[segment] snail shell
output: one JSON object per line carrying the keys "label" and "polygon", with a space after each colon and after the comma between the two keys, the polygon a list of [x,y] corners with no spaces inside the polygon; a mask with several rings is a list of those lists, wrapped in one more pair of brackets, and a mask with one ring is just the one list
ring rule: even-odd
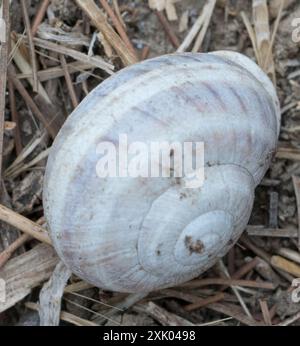
{"label": "snail shell", "polygon": [[[280,109],[275,90],[270,80],[255,63],[241,54],[222,51],[208,54],[194,54],[190,53],[169,55],[145,61],[125,69],[106,80],[87,96],[66,122],[55,141],[47,165],[44,189],[44,200],[45,214],[55,249],[62,260],[78,276],[99,287],[115,291],[128,292],[149,291],[182,283],[196,277],[211,266],[228,251],[237,240],[248,223],[253,203],[255,188],[264,176],[276,148],[280,124]],[[108,141],[118,144],[120,133],[126,133],[131,141],[205,142],[205,180],[201,187],[187,190],[183,179],[173,178],[116,178],[108,177],[100,179],[96,171],[99,154],[96,149],[99,142]]]}

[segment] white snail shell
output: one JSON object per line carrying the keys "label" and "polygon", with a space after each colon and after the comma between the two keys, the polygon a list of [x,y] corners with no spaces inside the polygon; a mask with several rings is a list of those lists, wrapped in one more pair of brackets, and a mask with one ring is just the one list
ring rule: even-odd
{"label": "white snail shell", "polygon": [[[75,274],[96,286],[115,291],[131,292],[148,291],[181,283],[196,277],[211,266],[228,251],[237,240],[247,224],[250,216],[254,197],[254,190],[264,176],[276,148],[280,124],[280,113],[279,104],[273,84],[256,64],[241,54],[223,51],[207,54],[174,54],[148,60],[125,69],[106,80],[87,96],[66,122],[55,141],[47,165],[44,189],[44,206],[51,237],[58,254],[64,262]],[[202,187],[187,190],[181,179],[167,178],[98,178],[96,168],[99,157],[95,148],[100,141],[111,141],[117,144],[119,133],[127,133],[131,141],[205,142],[205,180]]]}

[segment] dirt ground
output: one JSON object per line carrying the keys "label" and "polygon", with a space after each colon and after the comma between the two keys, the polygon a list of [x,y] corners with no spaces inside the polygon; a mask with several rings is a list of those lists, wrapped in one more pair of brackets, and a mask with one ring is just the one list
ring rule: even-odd
{"label": "dirt ground", "polygon": [[[198,278],[198,285],[188,285],[151,293],[147,296],[131,295],[109,292],[89,285],[72,276],[68,282],[69,291],[63,295],[61,309],[80,318],[79,325],[183,325],[250,325],[287,324],[300,325],[300,304],[292,301],[293,281],[300,276],[300,256],[299,235],[300,205],[300,29],[298,42],[296,19],[300,17],[300,5],[298,1],[286,0],[274,42],[273,54],[277,90],[281,105],[282,117],[278,151],[266,176],[256,191],[254,207],[249,226],[242,237],[223,260],[224,267],[219,263]],[[13,67],[13,73],[8,75],[5,109],[5,122],[2,175],[4,179],[2,203],[10,209],[44,227],[42,196],[43,177],[48,153],[47,149],[51,147],[52,137],[28,104],[28,97],[21,95],[13,79],[20,81],[32,101],[51,123],[55,133],[75,107],[63,73],[57,75],[52,71],[39,77],[44,91],[34,92],[30,80],[32,73],[30,50],[25,38],[24,15],[19,0],[12,0],[10,9],[12,46],[9,61]],[[117,71],[125,65],[109,43],[94,36],[96,29],[74,0],[52,0],[35,37],[87,54],[89,50],[115,66]],[[38,280],[31,280],[27,292],[12,283],[11,305],[0,310],[0,325],[39,325],[40,321],[37,306],[41,289],[53,271],[55,262],[41,267],[42,274],[30,266],[35,260],[27,258],[29,265],[17,271],[13,261],[20,260],[19,265],[25,261],[25,255],[42,244],[36,239],[28,238],[21,243],[2,264],[0,256],[0,276],[19,278],[23,286],[28,278],[39,274]],[[256,60],[255,51],[241,13],[244,13],[253,25],[252,0],[220,0],[216,4],[201,47],[201,52],[220,50],[235,50]],[[150,8],[147,0],[118,0],[118,4],[127,34],[140,60],[175,52],[176,46],[164,28],[155,10]],[[200,14],[206,1],[194,0],[179,0],[175,4],[178,19],[171,21],[164,10],[163,14],[170,29],[179,43],[183,42]],[[76,100],[80,101],[96,86],[108,77],[107,73],[94,66],[85,66],[83,61],[77,71],[70,74]],[[62,72],[59,52],[40,46],[35,40],[37,70],[42,71],[57,67]],[[16,228],[3,221],[0,234],[0,253],[21,236],[20,227]],[[276,24],[280,1],[270,0],[268,6],[270,15],[269,26],[271,34]],[[42,0],[27,0],[29,21],[33,23]],[[278,255],[288,261],[279,269],[273,262]],[[73,319],[61,318],[60,325],[75,324]],[[76,59],[65,55],[66,63],[73,63]],[[51,100],[51,108],[45,104],[45,96]],[[113,1],[108,2],[113,9]],[[108,22],[113,24],[109,15]]]}

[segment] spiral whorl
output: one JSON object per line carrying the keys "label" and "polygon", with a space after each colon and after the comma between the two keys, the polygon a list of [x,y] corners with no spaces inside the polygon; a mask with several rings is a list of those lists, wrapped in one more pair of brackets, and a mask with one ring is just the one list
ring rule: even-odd
{"label": "spiral whorl", "polygon": [[[274,87],[265,74],[249,59],[237,53],[227,52],[218,52],[210,54],[178,54],[163,56],[126,68],[101,84],[83,101],[66,122],[54,143],[47,167],[44,190],[45,213],[54,245],[60,257],[74,273],[97,286],[112,290],[129,292],[148,291],[177,284],[196,277],[223,256],[238,238],[248,222],[253,204],[254,190],[264,175],[276,149],[280,119],[279,104]],[[167,141],[171,143],[204,142],[205,177],[203,186],[191,189],[185,187],[184,178],[144,177],[113,177],[99,178],[96,170],[99,154],[96,149],[98,144],[103,141],[119,144],[119,134],[128,134],[129,141],[146,143]]]}

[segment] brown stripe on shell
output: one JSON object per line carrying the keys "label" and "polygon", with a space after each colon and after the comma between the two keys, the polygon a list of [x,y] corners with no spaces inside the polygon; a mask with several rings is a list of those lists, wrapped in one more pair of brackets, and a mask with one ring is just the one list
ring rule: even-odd
{"label": "brown stripe on shell", "polygon": [[274,115],[274,126],[275,124],[275,112],[270,106],[270,102],[268,98],[262,98],[260,94],[254,89],[251,89],[252,94],[256,99],[260,107],[257,108],[262,110],[261,120],[265,123],[268,128],[271,127],[271,117],[266,115],[272,112]]}
{"label": "brown stripe on shell", "polygon": [[206,106],[200,102],[198,102],[187,94],[183,88],[184,87],[178,86],[174,86],[169,89],[174,92],[176,95],[177,96],[182,99],[187,103],[193,106],[198,112],[202,113],[206,110]]}
{"label": "brown stripe on shell", "polygon": [[235,89],[235,88],[230,85],[229,85],[225,83],[225,87],[228,88],[235,97],[238,102],[240,106],[242,111],[246,114],[248,114],[249,110],[247,107],[247,106],[240,95]]}
{"label": "brown stripe on shell", "polygon": [[137,106],[135,106],[131,108],[132,111],[136,111],[137,113],[149,118],[150,118],[162,125],[162,126],[167,127],[169,126],[169,123],[166,122],[161,119],[157,118],[154,113],[152,113],[148,111],[142,109]]}
{"label": "brown stripe on shell", "polygon": [[227,112],[227,106],[225,102],[223,101],[222,97],[219,93],[215,87],[208,82],[204,81],[201,82],[201,83],[214,97],[219,103],[219,104],[221,108],[224,112]]}

